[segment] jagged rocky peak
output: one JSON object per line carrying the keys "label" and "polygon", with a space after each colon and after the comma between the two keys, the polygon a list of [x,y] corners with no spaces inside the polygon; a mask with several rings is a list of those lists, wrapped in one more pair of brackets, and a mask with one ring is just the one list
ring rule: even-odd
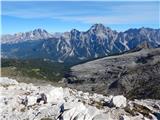
{"label": "jagged rocky peak", "polygon": [[115,38],[115,37],[118,33],[117,32],[112,30],[108,27],[106,27],[102,24],[95,24],[92,26],[91,27],[87,32],[88,33],[90,34],[88,35],[94,35],[98,37],[100,38],[98,39],[105,39],[109,37]]}
{"label": "jagged rocky peak", "polygon": [[2,38],[2,43],[15,43],[22,42],[28,40],[32,40],[47,39],[52,37],[54,36],[46,31],[46,30],[38,28],[39,29],[36,29],[32,31],[25,32],[21,32],[11,35],[3,35]]}
{"label": "jagged rocky peak", "polygon": [[102,24],[97,24],[99,23],[95,24],[92,26],[91,27],[89,30],[89,31],[98,32],[105,32],[106,31],[106,27]]}
{"label": "jagged rocky peak", "polygon": [[33,33],[48,33],[45,29],[37,28],[39,29],[35,29],[34,28]]}
{"label": "jagged rocky peak", "polygon": [[71,35],[75,35],[74,36],[80,33],[81,32],[76,29],[73,29],[70,31]]}
{"label": "jagged rocky peak", "polygon": [[80,31],[76,29],[73,29],[69,32],[73,33],[80,32]]}
{"label": "jagged rocky peak", "polygon": [[103,24],[99,23],[93,25],[92,24],[91,29],[106,29],[106,28]]}
{"label": "jagged rocky peak", "polygon": [[39,35],[43,37],[49,37],[54,36],[52,34],[48,32],[44,29],[39,28],[37,29],[33,29],[35,30],[28,32],[36,36],[37,35]]}
{"label": "jagged rocky peak", "polygon": [[41,28],[37,29],[36,29],[31,32],[32,34],[36,36],[37,35],[38,36],[39,34],[40,39],[43,38],[47,38],[45,39],[53,37],[53,35],[49,33],[44,29],[39,29]]}
{"label": "jagged rocky peak", "polygon": [[[36,35],[34,36],[38,35],[49,34],[51,33],[48,33],[45,29],[37,28],[39,29],[35,29],[31,31],[26,32],[22,32],[16,33],[12,36],[23,36],[32,35]],[[30,36],[28,36],[28,37],[29,37]],[[31,37],[32,37],[33,36],[31,36]]]}
{"label": "jagged rocky peak", "polygon": [[138,34],[138,33],[142,35],[146,35],[150,33],[151,32],[155,31],[156,30],[158,31],[159,29],[155,29],[142,27],[141,28],[137,29],[139,28],[131,28],[125,31],[124,33],[134,33]]}
{"label": "jagged rocky peak", "polygon": [[151,33],[154,37],[156,33],[159,34],[160,34],[160,29],[159,29],[145,28],[143,27],[139,29],[139,33],[144,36],[149,36]]}

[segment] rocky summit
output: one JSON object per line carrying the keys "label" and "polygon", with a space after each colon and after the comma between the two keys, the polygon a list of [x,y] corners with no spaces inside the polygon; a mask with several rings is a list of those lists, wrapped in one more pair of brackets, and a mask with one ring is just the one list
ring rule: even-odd
{"label": "rocky summit", "polygon": [[0,119],[3,120],[61,120],[158,120],[160,116],[160,100],[137,100],[131,101],[127,100],[124,96],[120,95],[114,96],[104,96],[96,93],[92,94],[87,92],[78,91],[73,89],[68,88],[56,87],[49,85],[44,85],[38,86],[31,84],[22,83],[18,83],[16,80],[10,79],[6,77],[0,77],[0,92],[1,90],[0,99],[1,100],[0,107]]}
{"label": "rocky summit", "polygon": [[53,36],[52,34],[47,32],[46,30],[38,28],[39,29],[35,29],[35,30],[23,33],[22,32],[18,33],[13,34],[15,35],[9,35],[11,34],[3,35],[2,37],[2,41],[1,39],[2,44],[9,43],[13,43],[11,44],[16,43],[23,42],[29,40],[35,40],[48,39],[53,37]]}

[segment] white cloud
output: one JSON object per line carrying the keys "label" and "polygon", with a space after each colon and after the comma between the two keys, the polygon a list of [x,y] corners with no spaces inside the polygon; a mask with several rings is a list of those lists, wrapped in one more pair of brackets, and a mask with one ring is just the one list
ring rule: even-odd
{"label": "white cloud", "polygon": [[111,24],[130,24],[139,23],[139,24],[143,23],[147,23],[155,21],[153,22],[158,23],[158,17],[157,19],[151,18],[153,17],[148,18],[148,16],[132,15],[127,15],[127,17],[124,15],[121,16],[120,17],[118,16],[85,16],[75,17],[77,16],[71,17],[63,16],[59,17],[61,16],[57,17],[53,17],[53,18],[69,21],[78,21],[84,23],[94,23],[92,24],[96,23]]}

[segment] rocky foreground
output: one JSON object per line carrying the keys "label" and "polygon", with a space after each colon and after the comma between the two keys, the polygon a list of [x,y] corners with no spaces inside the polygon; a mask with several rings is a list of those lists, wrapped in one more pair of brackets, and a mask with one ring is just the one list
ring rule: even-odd
{"label": "rocky foreground", "polygon": [[127,100],[124,96],[120,95],[116,96],[109,96],[109,97],[98,94],[94,94],[86,93],[72,89],[68,88],[56,87],[50,85],[40,86],[36,86],[32,84],[19,83],[15,80],[4,77],[0,77],[0,84],[0,120],[156,120],[160,119],[160,100],[137,100],[131,101]]}

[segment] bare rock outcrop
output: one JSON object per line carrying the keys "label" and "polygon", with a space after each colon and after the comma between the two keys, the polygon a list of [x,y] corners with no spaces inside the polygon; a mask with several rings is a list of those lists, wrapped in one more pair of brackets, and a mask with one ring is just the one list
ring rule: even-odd
{"label": "bare rock outcrop", "polygon": [[[12,84],[5,86],[2,84],[0,84],[0,93],[1,91],[0,98],[0,119],[6,120],[10,119],[15,120],[29,119],[30,120],[74,120],[113,120],[142,120],[146,119],[155,120],[159,120],[158,116],[160,112],[160,100],[136,100],[132,101],[126,100],[125,96],[109,96],[109,97],[94,93],[94,94],[86,92],[78,91],[74,89],[58,87],[50,86],[52,85],[40,86],[36,86],[32,84],[20,83],[16,82],[16,84]],[[17,81],[15,80],[1,77],[1,83],[7,83],[7,82],[11,83]],[[112,103],[116,106],[110,106],[106,103]],[[8,81],[5,80],[8,79]]]}

